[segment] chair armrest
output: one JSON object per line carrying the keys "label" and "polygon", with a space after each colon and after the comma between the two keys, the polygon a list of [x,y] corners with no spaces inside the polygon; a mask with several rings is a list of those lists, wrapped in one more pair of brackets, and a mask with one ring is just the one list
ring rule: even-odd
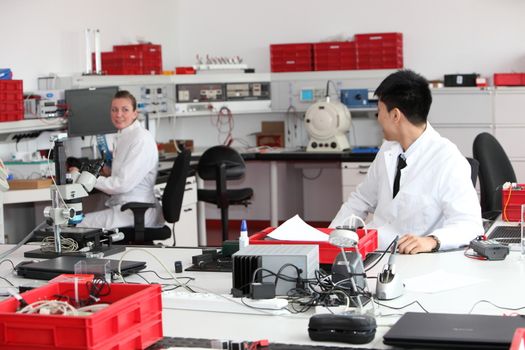
{"label": "chair armrest", "polygon": [[130,210],[133,212],[134,220],[134,232],[135,234],[134,241],[139,242],[144,242],[145,226],[145,212],[150,208],[154,208],[156,204],[152,203],[130,202],[125,204],[121,206],[121,211]]}

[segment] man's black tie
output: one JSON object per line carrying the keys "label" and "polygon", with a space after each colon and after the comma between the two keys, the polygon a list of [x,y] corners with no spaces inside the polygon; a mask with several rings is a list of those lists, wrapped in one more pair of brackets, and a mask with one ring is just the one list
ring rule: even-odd
{"label": "man's black tie", "polygon": [[401,173],[401,169],[405,168],[406,166],[407,165],[403,154],[400,154],[398,157],[397,170],[394,181],[393,190],[393,198],[395,198],[395,197],[399,191]]}

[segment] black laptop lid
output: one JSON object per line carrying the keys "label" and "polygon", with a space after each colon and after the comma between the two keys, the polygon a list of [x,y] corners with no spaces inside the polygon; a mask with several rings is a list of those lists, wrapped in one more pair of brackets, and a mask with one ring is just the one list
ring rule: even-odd
{"label": "black laptop lid", "polygon": [[[61,274],[73,274],[75,271],[74,267],[76,263],[82,260],[89,260],[90,264],[102,263],[109,261],[110,265],[110,269],[112,273],[117,273],[119,261],[117,260],[91,258],[87,259],[82,257],[66,256],[60,256],[62,257],[17,266],[17,271],[18,275],[28,278],[37,279],[43,279],[47,280],[55,277]],[[127,275],[140,271],[146,267],[146,262],[122,260],[121,269],[122,274]]]}
{"label": "black laptop lid", "polygon": [[520,317],[456,314],[424,313],[417,313],[409,312],[402,316],[398,321],[384,336],[384,343],[388,345],[405,346],[409,347],[422,346],[440,348],[500,349],[509,349],[516,328],[525,327],[525,318]]}

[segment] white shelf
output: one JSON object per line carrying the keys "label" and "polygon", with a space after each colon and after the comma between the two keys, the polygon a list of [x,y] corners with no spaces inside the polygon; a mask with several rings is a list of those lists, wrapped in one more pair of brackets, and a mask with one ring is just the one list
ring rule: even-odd
{"label": "white shelf", "polygon": [[50,118],[46,119],[27,119],[18,121],[6,122],[0,122],[0,134],[29,131],[42,130],[47,130],[58,129],[67,126],[66,119],[62,118]]}

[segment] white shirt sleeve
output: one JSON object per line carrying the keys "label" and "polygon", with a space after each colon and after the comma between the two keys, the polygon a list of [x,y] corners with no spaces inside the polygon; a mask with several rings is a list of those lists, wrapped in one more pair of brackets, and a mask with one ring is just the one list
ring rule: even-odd
{"label": "white shirt sleeve", "polygon": [[357,187],[355,192],[352,192],[346,202],[341,207],[337,214],[330,224],[329,227],[335,228],[336,226],[349,225],[349,219],[353,214],[365,220],[368,215],[368,213],[373,212],[377,204],[378,196],[378,171],[377,169],[380,156],[378,155],[371,164],[366,177],[364,181]]}
{"label": "white shirt sleeve", "polygon": [[443,226],[430,234],[437,236],[441,243],[441,249],[451,249],[466,245],[477,236],[483,234],[483,229],[480,208],[476,191],[472,184],[470,175],[471,171],[470,167],[466,159],[460,158],[455,161],[451,161],[446,165],[447,169],[443,174],[440,180],[439,188],[439,192],[441,196],[442,210],[444,218]]}

